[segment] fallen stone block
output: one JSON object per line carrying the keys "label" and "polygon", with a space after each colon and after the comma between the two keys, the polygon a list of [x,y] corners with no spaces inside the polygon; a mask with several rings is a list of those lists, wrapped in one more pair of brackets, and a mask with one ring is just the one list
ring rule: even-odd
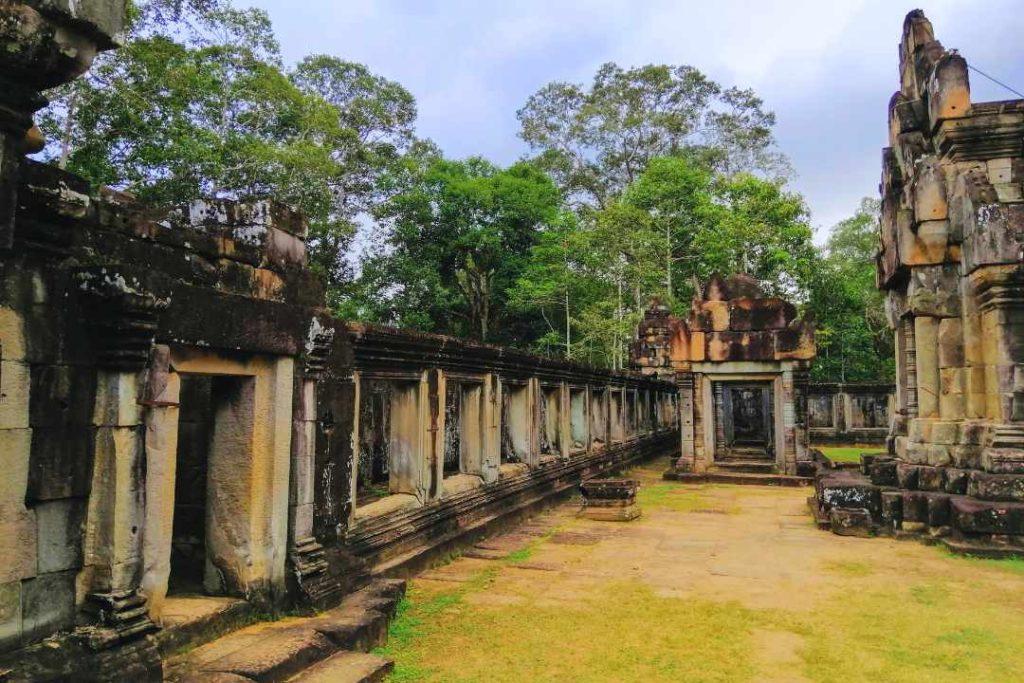
{"label": "fallen stone block", "polygon": [[970,533],[1024,535],[1024,503],[983,501],[966,497],[954,497],[951,502],[952,527]]}
{"label": "fallen stone block", "polygon": [[859,508],[833,508],[829,514],[830,527],[833,533],[843,536],[868,537],[874,535],[874,526],[871,514],[867,509]]}

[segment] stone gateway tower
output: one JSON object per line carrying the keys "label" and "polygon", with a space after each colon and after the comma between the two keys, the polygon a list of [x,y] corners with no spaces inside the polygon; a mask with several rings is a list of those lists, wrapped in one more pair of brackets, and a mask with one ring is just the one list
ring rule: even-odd
{"label": "stone gateway tower", "polygon": [[641,322],[632,352],[632,363],[646,373],[673,379],[679,388],[681,439],[680,454],[667,476],[689,478],[710,472],[808,475],[812,469],[806,416],[808,368],[816,352],[812,325],[797,317],[796,307],[780,298],[768,297],[755,279],[746,275],[734,275],[727,278],[713,277],[694,299],[687,319],[671,317],[666,307],[655,302]]}
{"label": "stone gateway tower", "polygon": [[883,150],[881,235],[878,257],[878,285],[886,294],[887,313],[897,347],[897,408],[889,436],[888,455],[865,463],[862,475],[829,474],[818,481],[819,518],[839,531],[883,530],[899,534],[918,533],[940,538],[955,549],[1024,552],[1024,195],[1024,100],[972,103],[967,61],[935,40],[931,24],[921,11],[912,11],[905,19],[900,47],[900,87],[889,104],[890,147]]}

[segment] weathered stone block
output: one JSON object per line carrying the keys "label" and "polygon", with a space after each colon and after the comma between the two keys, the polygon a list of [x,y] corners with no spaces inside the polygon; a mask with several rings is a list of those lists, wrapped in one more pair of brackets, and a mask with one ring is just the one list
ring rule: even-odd
{"label": "weathered stone block", "polygon": [[1015,501],[1020,502],[1024,501],[1024,474],[995,474],[976,471],[970,474],[967,490],[967,495],[984,500],[997,501]]}
{"label": "weathered stone block", "polygon": [[87,426],[92,424],[94,401],[96,389],[96,369],[86,366],[54,365],[34,365],[31,372],[30,424],[35,427],[59,427],[67,425]]}
{"label": "weathered stone block", "polygon": [[929,441],[934,444],[950,445],[956,443],[958,439],[959,422],[951,421],[938,420],[932,423]]}
{"label": "weathered stone block", "polygon": [[84,500],[64,499],[41,502],[34,507],[37,520],[38,536],[38,572],[42,574],[62,571],[79,567],[81,563],[82,524],[85,512]]}
{"label": "weathered stone block", "polygon": [[0,651],[17,648],[22,642],[22,615],[21,611],[22,597],[22,583],[19,579],[0,584]]}
{"label": "weathered stone block", "polygon": [[781,299],[773,298],[742,298],[728,301],[730,311],[729,328],[738,331],[755,331],[760,330],[783,329],[796,318],[797,314],[796,308],[791,304]]}
{"label": "weathered stone block", "polygon": [[6,361],[23,361],[26,357],[24,326],[22,317],[12,309],[0,306],[0,350],[2,350],[2,359]]}
{"label": "weathered stone block", "polygon": [[[912,267],[907,288],[907,307],[914,315],[941,318],[959,318],[961,313],[960,280],[957,263],[945,263],[940,265]],[[936,334],[933,344],[938,343]],[[918,339],[918,348],[921,349],[921,343]]]}
{"label": "weathered stone block", "polygon": [[951,502],[952,508],[952,523],[955,528],[971,533],[1023,535],[1024,531],[1024,503],[982,501],[968,497],[954,497]]}
{"label": "weathered stone block", "polygon": [[950,525],[950,497],[942,493],[927,495],[927,523],[929,527],[943,527]]}
{"label": "weathered stone block", "polygon": [[1024,474],[1024,451],[1014,448],[984,448],[981,454],[981,463],[984,470],[991,473],[1008,474]]}
{"label": "weathered stone block", "polygon": [[87,495],[91,485],[92,468],[96,427],[71,425],[45,427],[33,431],[31,438],[31,453],[28,489],[26,497],[29,502],[83,496]]}
{"label": "weathered stone block", "polygon": [[969,472],[967,470],[954,468],[945,468],[943,474],[943,490],[948,493],[955,494],[964,494],[967,489]]}
{"label": "weathered stone block", "polygon": [[903,520],[903,497],[901,492],[897,491],[883,491],[881,495],[881,507],[883,523],[891,529],[895,530],[900,528]]}
{"label": "weathered stone block", "polygon": [[948,209],[945,188],[945,180],[940,162],[934,155],[929,155],[918,160],[915,170],[915,176],[913,186],[913,206],[915,215],[919,221],[933,221],[947,219]]}
{"label": "weathered stone block", "polygon": [[930,446],[928,444],[914,443],[909,443],[902,458],[906,463],[916,465],[928,464],[928,454]]}
{"label": "weathered stone block", "polygon": [[30,371],[27,364],[17,361],[3,360],[0,364],[0,429],[17,429],[29,427]]}
{"label": "weathered stone block", "polygon": [[137,426],[142,421],[139,403],[139,387],[136,375],[120,372],[104,372],[97,375],[96,398],[93,414],[93,422],[96,426],[123,427]]}
{"label": "weathered stone block", "polygon": [[939,353],[939,367],[944,368],[961,368],[964,364],[964,348],[963,329],[961,320],[957,318],[945,318],[940,321],[938,333]]}
{"label": "weathered stone block", "polygon": [[30,429],[1,429],[0,434],[0,464],[3,474],[0,478],[0,504],[9,503],[20,503],[24,501],[29,475],[29,456],[32,433]]}
{"label": "weathered stone block", "polygon": [[939,467],[925,466],[918,467],[917,488],[924,491],[938,491],[942,489],[943,481],[943,468]]}
{"label": "weathered stone block", "polygon": [[868,510],[859,508],[833,508],[829,514],[830,527],[833,533],[843,536],[868,537],[874,535],[874,525],[871,514]]}
{"label": "weathered stone block", "polygon": [[920,467],[916,465],[911,465],[900,463],[897,466],[897,478],[900,489],[913,490],[918,489],[918,474]]}
{"label": "weathered stone block", "polygon": [[902,518],[904,522],[926,523],[928,519],[928,498],[926,494],[922,492],[910,491],[902,491]]}
{"label": "weathered stone block", "polygon": [[937,339],[938,325],[938,319],[933,317],[919,316],[914,319],[914,326],[916,346],[917,380],[918,414],[923,418],[937,418],[939,414],[938,396],[940,391],[939,377]]}
{"label": "weathered stone block", "polygon": [[933,444],[926,447],[926,464],[935,467],[941,467],[952,463],[951,450],[952,446],[946,445]]}
{"label": "weathered stone block", "polygon": [[22,588],[23,592],[22,615],[24,636],[26,640],[37,640],[45,637],[56,631],[73,627],[75,622],[75,571],[67,571],[41,575],[23,582]]}
{"label": "weathered stone block", "polygon": [[0,558],[4,558],[0,565],[0,584],[33,576],[36,572],[37,564],[37,529],[34,511],[25,509],[19,501],[18,503],[0,503]]}
{"label": "weathered stone block", "polygon": [[878,486],[898,486],[897,468],[898,462],[893,459],[885,458],[887,459],[877,459],[871,464],[870,475],[872,483]]}

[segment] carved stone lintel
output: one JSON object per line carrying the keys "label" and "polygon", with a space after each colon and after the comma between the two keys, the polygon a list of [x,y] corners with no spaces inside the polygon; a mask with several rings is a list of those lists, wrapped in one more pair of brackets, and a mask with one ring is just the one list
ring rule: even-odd
{"label": "carved stone lintel", "polygon": [[79,630],[79,634],[92,650],[102,650],[138,638],[159,628],[148,616],[147,598],[136,589],[122,591],[114,591],[107,593],[92,593],[88,595],[85,610],[95,616],[97,621],[96,625],[85,627]]}
{"label": "carved stone lintel", "polygon": [[101,368],[135,372],[147,365],[156,333],[158,314],[169,305],[169,299],[161,299],[146,289],[139,277],[126,270],[115,267],[94,267],[78,271],[76,279],[85,304],[84,314],[96,333],[97,362]]}
{"label": "carved stone lintel", "polygon": [[312,537],[297,539],[289,554],[289,561],[296,586],[304,602],[309,606],[320,609],[331,606],[340,599],[343,588],[329,572],[329,566],[324,554],[324,548]]}

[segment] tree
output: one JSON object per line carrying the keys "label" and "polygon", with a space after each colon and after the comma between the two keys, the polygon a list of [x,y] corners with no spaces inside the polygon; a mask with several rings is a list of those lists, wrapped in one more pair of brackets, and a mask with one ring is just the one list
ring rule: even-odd
{"label": "tree", "polygon": [[538,162],[549,171],[569,198],[583,204],[602,207],[642,175],[652,158],[687,154],[719,172],[729,174],[742,170],[783,175],[787,164],[775,150],[772,131],[775,115],[764,110],[763,102],[750,90],[722,87],[692,66],[649,65],[626,70],[611,62],[600,67],[590,88],[571,83],[551,82],[532,95],[518,114],[521,126],[520,136],[539,154]]}
{"label": "tree", "polygon": [[523,271],[542,227],[557,221],[561,197],[549,177],[528,163],[519,163],[502,170],[480,158],[463,161],[433,160],[407,181],[407,185],[375,210],[380,248],[364,265],[364,295],[376,318],[396,324],[475,338],[482,341],[529,342],[537,337],[536,323],[514,316],[508,305],[509,291]]}
{"label": "tree", "polygon": [[58,143],[48,150],[50,159],[96,183],[126,189],[152,203],[179,204],[204,196],[239,198],[270,195],[303,211],[309,222],[310,265],[327,278],[329,302],[339,306],[352,275],[347,256],[360,218],[381,198],[384,179],[416,143],[412,131],[416,112],[413,97],[399,85],[370,73],[364,66],[325,56],[310,56],[286,74],[268,15],[260,10],[237,10],[221,0],[160,0],[145,3],[134,12],[130,39],[123,49],[101,55],[89,75],[60,90],[42,118],[42,128]]}
{"label": "tree", "polygon": [[878,243],[879,201],[865,197],[855,214],[832,228],[821,259],[810,281],[808,308],[814,315],[817,323],[818,355],[812,370],[813,379],[825,381],[891,381],[894,374],[894,357],[893,340],[885,319],[883,298],[875,285],[875,254]]}

